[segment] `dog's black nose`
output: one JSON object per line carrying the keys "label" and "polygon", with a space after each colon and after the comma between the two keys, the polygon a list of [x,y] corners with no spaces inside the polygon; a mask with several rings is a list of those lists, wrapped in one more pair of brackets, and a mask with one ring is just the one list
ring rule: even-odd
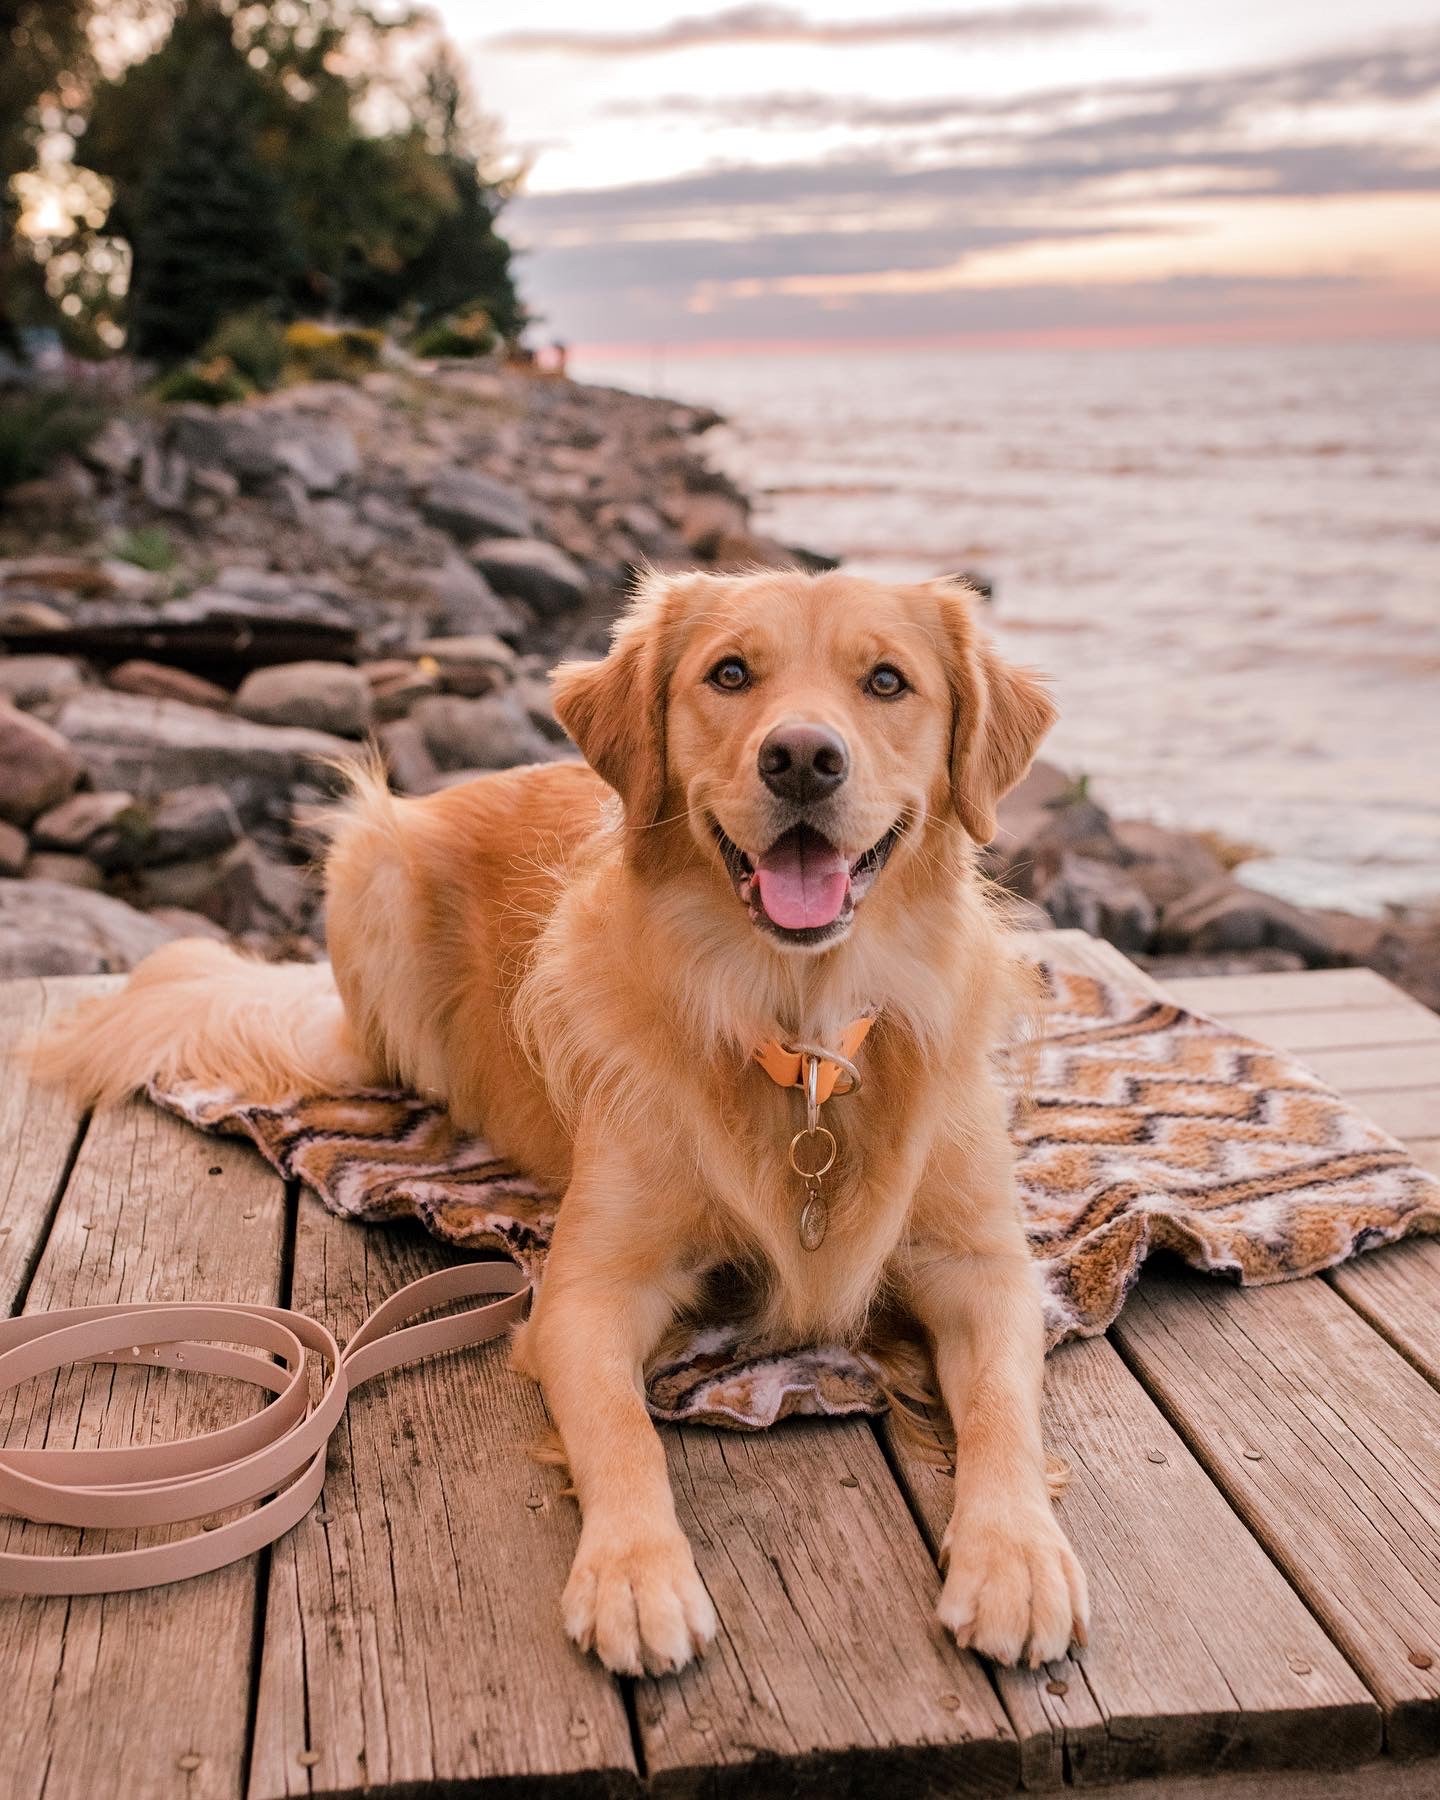
{"label": "dog's black nose", "polygon": [[799,804],[806,804],[826,797],[843,783],[849,771],[849,755],[844,739],[827,727],[818,724],[800,723],[778,726],[767,735],[758,752],[758,772],[768,788],[780,798]]}

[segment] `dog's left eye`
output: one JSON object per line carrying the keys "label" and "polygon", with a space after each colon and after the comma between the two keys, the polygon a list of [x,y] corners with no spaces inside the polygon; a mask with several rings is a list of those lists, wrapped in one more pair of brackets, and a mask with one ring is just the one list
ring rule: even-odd
{"label": "dog's left eye", "polygon": [[908,684],[899,670],[890,665],[881,664],[871,671],[865,682],[866,691],[878,698],[887,699],[895,698],[907,688]]}
{"label": "dog's left eye", "polygon": [[706,679],[711,685],[724,691],[733,692],[740,691],[749,685],[751,677],[748,667],[741,658],[732,656],[721,659],[709,672]]}

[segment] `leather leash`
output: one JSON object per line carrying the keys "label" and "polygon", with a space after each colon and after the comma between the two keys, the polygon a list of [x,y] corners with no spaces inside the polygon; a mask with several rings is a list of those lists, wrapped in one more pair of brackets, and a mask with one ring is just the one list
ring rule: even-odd
{"label": "leather leash", "polygon": [[[444,1269],[404,1286],[368,1316],[341,1352],[331,1331],[303,1314],[275,1307],[195,1303],[95,1306],[0,1321],[0,1393],[75,1362],[172,1366],[251,1382],[276,1396],[263,1410],[231,1426],[167,1444],[117,1448],[0,1450],[0,1512],[34,1521],[89,1529],[132,1529],[172,1524],[260,1499],[250,1513],[174,1542],[123,1551],[58,1556],[0,1552],[0,1595],[76,1595],[126,1591],[177,1581],[222,1567],[273,1542],[302,1518],[322,1490],[328,1443],[355,1388],[377,1375],[432,1354],[491,1341],[522,1316],[531,1286],[521,1270],[505,1262],[475,1262]],[[464,1312],[414,1325],[404,1322],[437,1306],[499,1295]],[[324,1365],[320,1398],[311,1403],[310,1356]],[[257,1356],[222,1346],[241,1343],[266,1354]]]}

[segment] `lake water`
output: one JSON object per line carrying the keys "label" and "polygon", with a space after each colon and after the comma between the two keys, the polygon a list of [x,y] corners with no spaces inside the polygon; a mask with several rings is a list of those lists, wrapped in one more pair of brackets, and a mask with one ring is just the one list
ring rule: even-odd
{"label": "lake water", "polygon": [[1261,850],[1243,878],[1296,901],[1372,912],[1440,899],[1440,343],[1081,351],[928,349],[574,360],[576,376],[716,405],[729,422],[709,440],[713,456],[762,502],[758,524],[774,536],[839,554],[853,570],[904,580],[974,569],[995,582],[994,629],[1006,651],[1050,673],[1063,714],[1048,754],[1090,781],[1112,811],[1216,830]]}

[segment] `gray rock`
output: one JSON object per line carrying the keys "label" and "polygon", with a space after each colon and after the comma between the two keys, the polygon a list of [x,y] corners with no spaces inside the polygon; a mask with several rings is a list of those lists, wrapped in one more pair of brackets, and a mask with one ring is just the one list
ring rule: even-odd
{"label": "gray rock", "polygon": [[144,448],[144,441],[130,423],[117,415],[109,418],[83,451],[84,460],[92,466],[120,479],[130,475],[139,462]]}
{"label": "gray rock", "polygon": [[394,785],[400,792],[411,795],[428,792],[439,775],[439,767],[429,750],[420,727],[414,719],[407,717],[382,725],[377,735],[389,774]]}
{"label": "gray rock", "polygon": [[526,673],[517,680],[514,687],[515,696],[525,708],[530,720],[540,732],[554,743],[565,745],[569,744],[568,734],[555,716],[553,702],[553,693],[548,679]]}
{"label": "gray rock", "polygon": [[273,455],[282,470],[296,478],[310,495],[332,494],[360,470],[360,455],[354,436],[346,427],[333,422],[308,422],[293,424],[273,442]]}
{"label": "gray rock", "polygon": [[103,886],[103,876],[98,866],[85,856],[58,852],[37,852],[31,855],[24,872],[25,880],[39,880],[98,892]]}
{"label": "gray rock", "polygon": [[501,595],[524,601],[546,616],[574,608],[583,602],[588,592],[588,578],[573,558],[557,546],[534,538],[486,539],[472,546],[471,555],[477,568]]}
{"label": "gray rock", "polygon": [[135,893],[145,905],[180,907],[201,914],[233,934],[254,931],[270,934],[297,930],[319,897],[300,869],[273,857],[251,839],[244,839],[220,857],[144,870],[135,877]]}
{"label": "gray rock", "polygon": [[178,933],[115,898],[51,881],[0,881],[0,978],[99,974],[126,971]]}
{"label": "gray rock", "polygon": [[352,433],[344,426],[332,422],[307,420],[286,409],[261,407],[213,408],[189,406],[174,409],[169,437],[175,452],[197,467],[217,467],[233,473],[244,489],[253,489],[289,476],[309,493],[329,493],[359,470],[359,451]]}
{"label": "gray rock", "polygon": [[440,684],[436,673],[422,669],[412,660],[397,658],[361,666],[370,689],[373,716],[377,722],[385,723],[406,717],[416,702],[431,693],[439,691]]}
{"label": "gray rock", "polygon": [[1127,858],[1129,876],[1158,907],[1172,906],[1194,890],[1222,879],[1226,872],[1221,860],[1205,842],[1189,833],[1172,830],[1143,821],[1119,821],[1113,826],[1115,839]]}
{"label": "gray rock", "polygon": [[173,790],[152,801],[137,802],[118,815],[108,829],[99,832],[85,844],[85,853],[109,872],[209,857],[223,851],[243,837],[240,809],[222,786],[211,784]]}
{"label": "gray rock", "polygon": [[150,909],[147,916],[174,932],[179,937],[191,938],[198,937],[221,942],[229,942],[231,934],[222,926],[202,914],[177,906],[157,906]]}
{"label": "gray rock", "polygon": [[148,444],[143,451],[140,468],[141,495],[150,506],[162,512],[178,512],[184,509],[189,492],[192,466],[185,456],[156,444]]}
{"label": "gray rock", "polygon": [[307,523],[311,532],[332,549],[356,561],[362,561],[375,553],[382,541],[382,534],[374,527],[364,522],[347,501],[333,497],[315,501],[308,510]]}
{"label": "gray rock", "polygon": [[0,642],[10,635],[25,637],[37,632],[65,631],[71,622],[66,614],[55,607],[39,600],[8,600],[0,609]]}
{"label": "gray rock", "polygon": [[511,640],[519,638],[525,629],[526,620],[513,603],[498,596],[477,569],[453,553],[440,569],[420,568],[412,571],[411,582],[433,606],[438,630],[450,635],[489,633]]}
{"label": "gray rock", "polygon": [[84,771],[82,760],[63,733],[4,702],[0,702],[0,819],[24,826],[39,814],[57,804],[75,789]]}
{"label": "gray rock", "polygon": [[144,603],[158,597],[165,586],[160,576],[119,559],[44,554],[0,561],[0,582],[8,589],[40,590],[70,599],[126,599]]}
{"label": "gray rock", "polygon": [[1183,951],[1206,954],[1245,953],[1266,949],[1289,951],[1311,966],[1328,966],[1342,960],[1319,915],[1310,915],[1276,898],[1248,889],[1226,876],[1209,883],[1163,911],[1158,948],[1166,952]]}
{"label": "gray rock", "polygon": [[371,722],[371,697],[369,684],[359,670],[346,664],[310,661],[278,665],[260,669],[248,675],[235,696],[234,707],[239,715],[262,724],[303,727],[351,738],[363,737]]}
{"label": "gray rock", "polygon": [[189,704],[220,710],[229,709],[231,697],[224,688],[187,671],[142,659],[131,659],[117,666],[108,677],[109,685],[122,692],[156,698],[174,699]]}
{"label": "gray rock", "polygon": [[60,733],[69,741],[96,788],[126,788],[144,797],[171,789],[211,783],[222,785],[238,805],[256,791],[281,794],[303,779],[322,778],[326,763],[358,754],[352,744],[330,734],[300,728],[269,726],[176,701],[156,700],[98,689],[64,702],[55,722]]}
{"label": "gray rock", "polygon": [[15,826],[0,820],[0,878],[12,878],[20,875],[25,865],[29,852],[29,845],[25,833]]}
{"label": "gray rock", "polygon": [[557,759],[558,747],[537,730],[522,704],[510,693],[495,693],[473,699],[441,694],[421,701],[415,708],[410,720],[420,729],[426,748],[440,770],[493,770]]}
{"label": "gray rock", "polygon": [[1123,951],[1144,951],[1149,945],[1158,921],[1155,906],[1124,870],[1069,852],[1063,852],[1055,873],[1033,896],[1059,928],[1076,928],[1105,939]]}
{"label": "gray rock", "polygon": [[112,830],[120,818],[135,808],[134,797],[126,790],[78,793],[38,817],[31,827],[32,838],[38,849],[86,853],[92,841]]}
{"label": "gray rock", "polygon": [[434,473],[419,496],[420,510],[431,523],[465,542],[484,537],[526,538],[534,528],[530,505],[523,493],[475,470],[451,467]]}
{"label": "gray rock", "polygon": [[514,678],[516,670],[515,652],[492,634],[476,634],[464,636],[427,639],[418,646],[417,654],[434,662],[443,692],[476,698],[506,685]]}
{"label": "gray rock", "polygon": [[85,686],[85,673],[82,665],[72,658],[60,655],[35,654],[0,657],[0,695],[22,709],[46,706]]}

